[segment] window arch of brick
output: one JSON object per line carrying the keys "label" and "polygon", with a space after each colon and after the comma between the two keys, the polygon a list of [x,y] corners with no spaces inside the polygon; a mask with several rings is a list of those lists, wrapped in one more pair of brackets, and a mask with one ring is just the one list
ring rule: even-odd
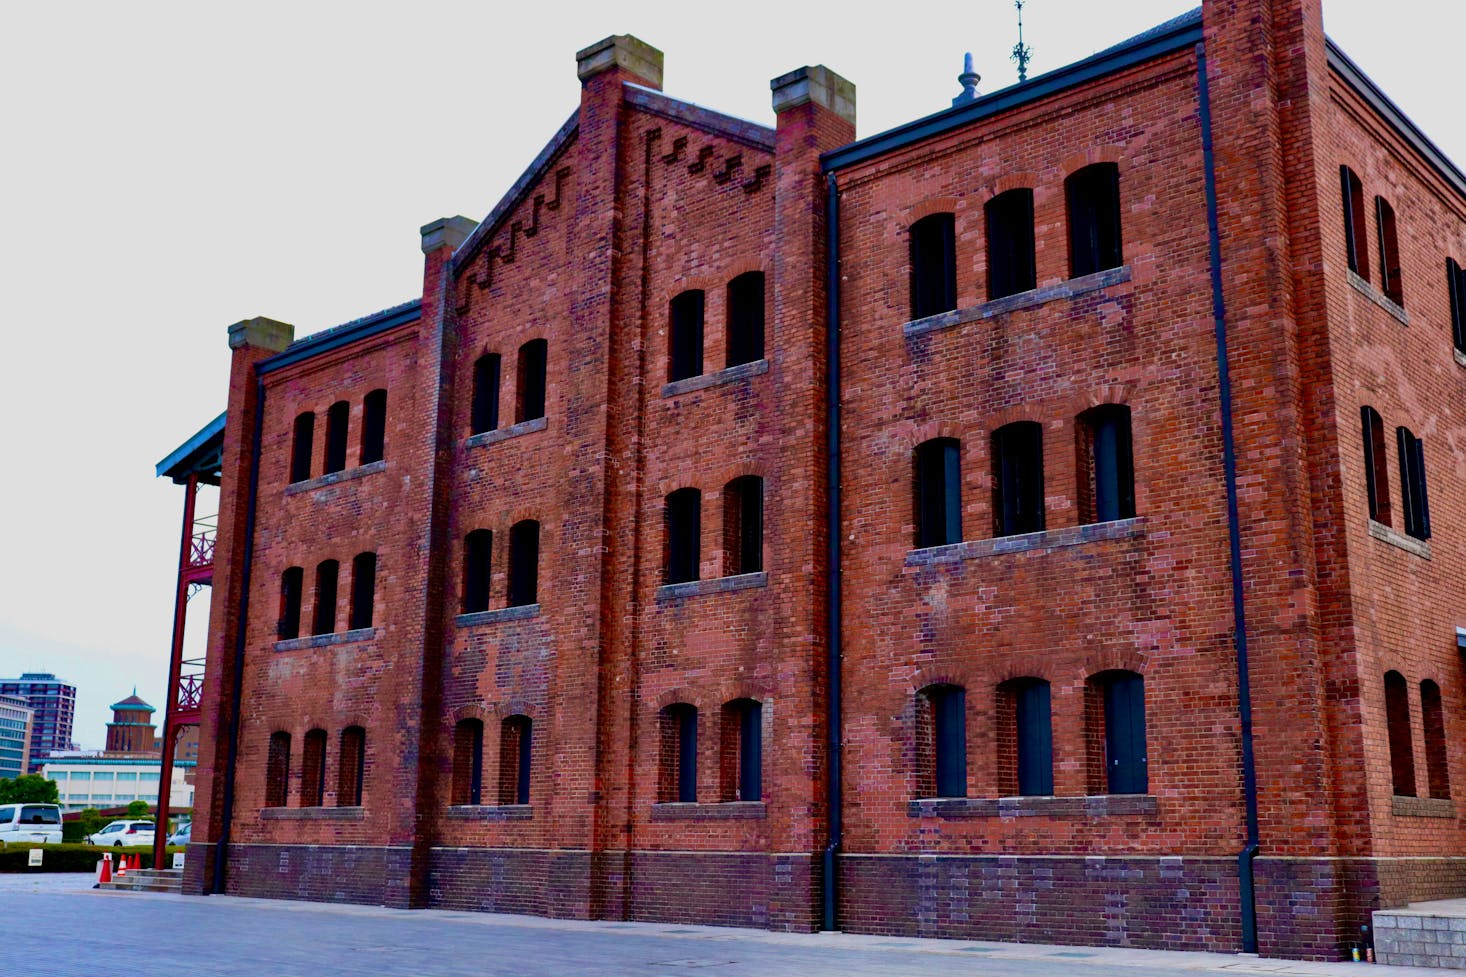
{"label": "window arch of brick", "polygon": [[1431,530],[1426,483],[1423,440],[1414,436],[1408,428],[1397,427],[1397,441],[1403,527],[1405,534],[1421,540],[1428,540],[1431,536]]}
{"label": "window arch of brick", "polygon": [[960,686],[942,683],[927,686],[918,692],[916,703],[916,786],[918,797],[967,797],[967,759],[965,689]]}
{"label": "window arch of brick", "polygon": [[1402,267],[1394,209],[1383,197],[1376,196],[1375,201],[1378,252],[1379,256],[1380,290],[1397,305],[1403,307]]}
{"label": "window arch of brick", "polygon": [[353,724],[342,731],[340,739],[336,806],[349,807],[361,806],[364,786],[365,762],[365,728]]}
{"label": "window arch of brick", "polygon": [[727,313],[726,366],[731,367],[760,360],[765,357],[765,318],[766,300],[765,277],[763,271],[748,271],[732,279],[727,286]]}
{"label": "window arch of brick", "polygon": [[1122,266],[1123,258],[1118,166],[1111,162],[1102,162],[1083,167],[1065,179],[1065,191],[1069,231],[1069,253],[1071,278]]}
{"label": "window arch of brick", "polygon": [[1131,518],[1136,515],[1134,477],[1133,444],[1130,407],[1119,404],[1103,404],[1079,414],[1076,431],[1079,442],[1079,504],[1081,523],[1085,524]]}
{"label": "window arch of brick", "polygon": [[540,553],[540,524],[537,520],[527,519],[516,523],[510,528],[507,606],[526,606],[538,603],[538,573]]}
{"label": "window arch of brick", "polygon": [[956,309],[955,215],[951,213],[934,213],[912,223],[909,234],[911,277],[910,290],[912,319],[919,319]]}
{"label": "window arch of brick", "polygon": [[659,764],[658,797],[661,802],[695,803],[697,799],[697,785],[698,709],[685,701],[665,706],[659,713]]}
{"label": "window arch of brick", "polygon": [[487,529],[478,529],[466,534],[464,545],[464,561],[462,591],[462,613],[472,613],[488,611],[490,603],[492,556],[492,532]]}
{"label": "window arch of brick", "polygon": [[1149,792],[1145,696],[1144,679],[1139,673],[1125,670],[1109,670],[1091,676],[1086,684],[1085,697],[1088,789],[1091,794],[1144,794]]}
{"label": "window arch of brick", "polygon": [[496,430],[499,426],[499,408],[501,377],[501,359],[499,353],[486,353],[478,358],[474,364],[472,395],[470,411],[470,435]]}
{"label": "window arch of brick", "polygon": [[667,494],[664,505],[664,583],[671,584],[693,581],[700,577],[701,492],[695,488],[682,488]]}
{"label": "window arch of brick", "polygon": [[723,488],[725,576],[759,572],[763,570],[764,517],[764,483],[761,477],[748,474],[729,481]]}
{"label": "window arch of brick", "polygon": [[348,627],[353,630],[373,627],[374,613],[374,600],[377,571],[377,554],[373,552],[362,552],[353,559],[351,600]]}
{"label": "window arch of brick", "polygon": [[700,376],[703,372],[705,293],[700,289],[692,289],[680,293],[672,299],[669,306],[668,353],[668,382]]}
{"label": "window arch of brick", "polygon": [[991,198],[985,205],[988,284],[988,298],[994,300],[1036,288],[1036,260],[1034,230],[1034,197],[1032,188],[1021,187],[1005,191]]}
{"label": "window arch of brick", "polygon": [[265,793],[265,807],[283,807],[287,805],[291,755],[291,734],[284,731],[276,731],[270,735],[268,748]]}
{"label": "window arch of brick", "polygon": [[278,621],[277,634],[280,639],[293,639],[299,637],[300,631],[304,576],[303,567],[293,566],[286,569],[281,576],[280,608]]}
{"label": "window arch of brick", "polygon": [[915,547],[920,548],[951,544],[962,541],[960,443],[956,438],[935,438],[917,445],[913,454],[913,492],[915,536]]}
{"label": "window arch of brick", "polygon": [[335,627],[339,572],[339,561],[332,559],[320,562],[316,569],[313,624],[313,635],[334,633]]}
{"label": "window arch of brick", "polygon": [[1342,209],[1348,268],[1365,280],[1369,279],[1368,241],[1365,218],[1365,201],[1362,183],[1354,172],[1347,166],[1340,166]]}
{"label": "window arch of brick", "polygon": [[304,736],[301,764],[301,798],[300,803],[302,807],[318,807],[323,805],[326,770],[326,755],[327,735],[325,730],[317,728],[308,731]]}
{"label": "window arch of brick", "polygon": [[1042,679],[1030,676],[1008,680],[998,685],[997,718],[998,769],[1000,789],[1004,794],[1028,796],[1053,795],[1054,789],[1050,683]]}
{"label": "window arch of brick", "polygon": [[309,411],[300,413],[295,419],[293,426],[290,471],[290,482],[295,483],[310,479],[315,427],[315,414]]}
{"label": "window arch of brick", "polygon": [[520,423],[545,417],[547,378],[547,341],[541,338],[528,341],[519,348],[518,359],[516,411],[516,422]]}
{"label": "window arch of brick", "polygon": [[1392,525],[1392,515],[1386,457],[1387,453],[1384,424],[1381,416],[1373,407],[1365,405],[1361,409],[1365,478],[1367,491],[1369,518],[1387,526]]}
{"label": "window arch of brick", "polygon": [[346,468],[347,448],[350,407],[348,401],[342,400],[334,403],[328,408],[326,428],[326,448],[324,464],[324,473],[329,474],[342,471]]}
{"label": "window arch of brick", "polygon": [[1408,687],[1403,675],[1396,671],[1389,671],[1384,675],[1385,710],[1393,794],[1400,796],[1417,796]]}
{"label": "window arch of brick", "polygon": [[998,537],[1040,531],[1045,528],[1045,510],[1042,425],[1032,421],[1017,421],[998,428],[991,437],[993,535]]}
{"label": "window arch of brick", "polygon": [[739,698],[726,703],[721,709],[720,754],[720,800],[725,801],[762,801],[762,756],[763,716],[762,705],[757,699]]}
{"label": "window arch of brick", "polygon": [[383,389],[376,389],[365,395],[363,403],[362,437],[359,456],[359,463],[364,465],[384,460],[387,410],[387,391]]}
{"label": "window arch of brick", "polygon": [[507,805],[526,805],[530,803],[530,785],[532,745],[532,721],[528,716],[517,714],[504,718],[501,724],[499,783],[499,803]]}
{"label": "window arch of brick", "polygon": [[455,724],[453,748],[452,805],[478,805],[482,803],[483,741],[484,722],[476,717],[461,719]]}
{"label": "window arch of brick", "polygon": [[1439,685],[1430,679],[1420,682],[1421,711],[1424,740],[1428,791],[1431,798],[1446,799],[1450,798],[1447,740],[1441,691]]}

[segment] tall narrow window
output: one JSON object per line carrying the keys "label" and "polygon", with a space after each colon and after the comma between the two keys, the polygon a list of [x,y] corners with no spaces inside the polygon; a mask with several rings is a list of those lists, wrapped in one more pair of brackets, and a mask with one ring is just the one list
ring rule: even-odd
{"label": "tall narrow window", "polygon": [[347,448],[347,438],[350,408],[347,401],[337,401],[329,407],[327,414],[326,449],[324,472],[330,474],[344,470],[346,466]]}
{"label": "tall narrow window", "polygon": [[266,785],[264,806],[269,807],[283,807],[287,805],[291,746],[291,737],[288,732],[278,731],[271,734],[267,758]]}
{"label": "tall narrow window", "polygon": [[530,803],[531,743],[532,722],[528,717],[521,715],[506,717],[501,726],[499,804],[525,805]]}
{"label": "tall narrow window", "polygon": [[1033,192],[1030,188],[1017,188],[997,195],[986,203],[988,287],[989,299],[996,299],[1033,289],[1036,285]]}
{"label": "tall narrow window", "polygon": [[483,724],[478,718],[460,720],[454,728],[454,752],[452,788],[452,804],[457,805],[480,805],[482,801]]}
{"label": "tall narrow window", "polygon": [[911,292],[911,315],[914,320],[956,309],[955,219],[952,213],[938,213],[925,217],[910,226]]}
{"label": "tall narrow window", "polygon": [[492,532],[486,529],[479,529],[469,533],[465,539],[462,612],[467,614],[489,610],[491,572]]}
{"label": "tall narrow window", "polygon": [[1397,438],[1401,493],[1401,506],[1404,518],[1404,530],[1406,534],[1425,541],[1431,537],[1431,533],[1426,483],[1423,441],[1415,437],[1408,428],[1398,427]]}
{"label": "tall narrow window", "polygon": [[683,488],[670,493],[665,500],[665,583],[672,584],[698,580],[700,571],[700,491],[694,488]]}
{"label": "tall narrow window", "polygon": [[470,435],[495,430],[499,427],[500,357],[498,353],[488,353],[475,360],[472,393]]}
{"label": "tall narrow window", "polygon": [[277,633],[280,639],[291,639],[299,637],[303,586],[303,569],[299,567],[289,567],[282,573],[281,584],[280,611]]}
{"label": "tall narrow window", "polygon": [[1109,671],[1091,678],[1091,687],[1096,695],[1103,726],[1101,739],[1105,790],[1111,794],[1143,794],[1148,792],[1148,765],[1143,677],[1138,674],[1126,671]]}
{"label": "tall narrow window", "polygon": [[322,807],[324,793],[325,773],[326,733],[321,729],[312,729],[305,734],[302,761],[301,807]]}
{"label": "tall narrow window", "polygon": [[925,754],[920,763],[930,772],[923,774],[919,792],[938,797],[967,797],[967,766],[965,704],[965,692],[961,687],[943,684],[926,687],[920,695],[918,703],[925,715],[921,724],[919,749]]}
{"label": "tall narrow window", "polygon": [[308,480],[311,476],[311,465],[315,424],[315,416],[313,412],[304,412],[297,416],[294,422],[290,474],[290,479],[292,483]]}
{"label": "tall narrow window", "polygon": [[998,429],[992,436],[993,500],[994,535],[998,537],[1040,531],[1045,528],[1044,477],[1042,447],[1042,428],[1038,422],[1013,422]]}
{"label": "tall narrow window", "polygon": [[1403,291],[1401,273],[1401,263],[1394,211],[1390,204],[1378,195],[1375,199],[1380,261],[1380,290],[1397,305],[1403,307]]}
{"label": "tall narrow window", "polygon": [[1422,719],[1426,756],[1427,778],[1430,798],[1446,799],[1450,797],[1447,744],[1442,697],[1438,684],[1430,680],[1424,680],[1420,685]]}
{"label": "tall narrow window", "polygon": [[1052,795],[1053,791],[1053,748],[1049,683],[1040,679],[1025,678],[1008,681],[999,687],[1000,755],[1004,772],[1005,788],[1024,796]]}
{"label": "tall narrow window", "polygon": [[1448,291],[1454,347],[1458,353],[1466,354],[1466,273],[1454,259],[1447,258]]}
{"label": "tall narrow window", "polygon": [[724,488],[724,547],[727,561],[726,576],[763,571],[762,551],[763,545],[763,479],[757,476],[743,476],[730,481]]}
{"label": "tall narrow window", "polygon": [[962,541],[960,476],[960,441],[948,438],[936,438],[918,445],[914,454],[914,487],[916,547],[922,548],[956,543]]}
{"label": "tall narrow window", "polygon": [[1361,411],[1366,485],[1370,518],[1386,526],[1392,525],[1389,484],[1386,465],[1386,443],[1383,421],[1379,413],[1369,406],[1362,406]]}
{"label": "tall narrow window", "polygon": [[349,628],[353,630],[373,627],[375,582],[376,577],[377,555],[373,552],[363,552],[354,558]]}
{"label": "tall narrow window", "polygon": [[518,384],[516,422],[520,423],[545,417],[547,357],[547,340],[537,339],[527,342],[520,347],[518,359]]}
{"label": "tall narrow window", "polygon": [[1411,725],[1407,683],[1402,675],[1395,671],[1389,671],[1384,678],[1387,734],[1390,758],[1393,793],[1399,796],[1416,796],[1416,788]]}
{"label": "tall narrow window", "polygon": [[316,635],[334,633],[335,627],[339,563],[335,560],[326,560],[318,564],[316,571],[314,616],[312,633]]}
{"label": "tall narrow window", "polygon": [[1365,203],[1362,185],[1356,174],[1346,166],[1341,166],[1342,203],[1348,268],[1367,281],[1369,277],[1369,265],[1367,247],[1367,235],[1365,227]]}
{"label": "tall narrow window", "polygon": [[705,296],[702,290],[688,290],[674,297],[670,304],[669,350],[669,381],[675,381],[701,375],[703,371],[703,345]]}
{"label": "tall narrow window", "polygon": [[365,758],[365,730],[359,726],[350,726],[343,730],[341,735],[336,804],[343,807],[361,806],[363,793]]}
{"label": "tall narrow window", "polygon": [[1135,515],[1133,456],[1130,407],[1110,404],[1098,406],[1080,415],[1077,431],[1080,440],[1080,515],[1083,524],[1131,518]]}
{"label": "tall narrow window", "polygon": [[697,709],[690,704],[680,703],[663,708],[660,719],[661,775],[659,794],[661,800],[684,803],[695,803],[697,799]]}
{"label": "tall narrow window", "polygon": [[540,524],[533,520],[524,520],[511,526],[510,535],[508,606],[524,606],[538,603],[537,589],[540,539]]}
{"label": "tall narrow window", "polygon": [[362,465],[368,464],[383,460],[384,456],[386,423],[387,393],[386,389],[378,389],[370,392],[364,397],[363,410],[362,439],[359,458]]}
{"label": "tall narrow window", "polygon": [[1065,181],[1066,199],[1068,213],[1071,278],[1122,266],[1121,221],[1117,163],[1098,163],[1083,168],[1070,175]]}
{"label": "tall narrow window", "polygon": [[753,271],[738,276],[729,283],[727,291],[728,312],[727,349],[727,366],[731,367],[764,359],[765,321],[765,277],[763,272]]}
{"label": "tall narrow window", "polygon": [[760,801],[762,797],[762,706],[757,700],[742,698],[726,703],[722,709],[721,774],[721,800],[726,801]]}

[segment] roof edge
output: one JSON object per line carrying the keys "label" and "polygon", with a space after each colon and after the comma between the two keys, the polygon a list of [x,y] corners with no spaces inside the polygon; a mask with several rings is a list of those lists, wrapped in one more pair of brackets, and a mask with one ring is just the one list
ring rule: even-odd
{"label": "roof edge", "polygon": [[172,472],[212,439],[216,437],[221,437],[225,426],[226,413],[222,412],[220,414],[155,465],[155,477],[177,477]]}
{"label": "roof edge", "polygon": [[262,375],[303,361],[316,356],[371,337],[401,325],[420,319],[422,302],[419,298],[410,301],[314,334],[294,343],[283,351],[260,361],[256,369]]}
{"label": "roof edge", "polygon": [[663,92],[630,82],[623,82],[627,103],[656,115],[697,128],[761,151],[774,152],[775,129],[764,125],[704,107],[695,103],[671,97]]}

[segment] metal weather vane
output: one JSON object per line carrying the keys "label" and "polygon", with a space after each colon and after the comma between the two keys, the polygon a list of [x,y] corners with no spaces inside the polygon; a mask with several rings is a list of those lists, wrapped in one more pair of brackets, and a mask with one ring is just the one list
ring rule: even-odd
{"label": "metal weather vane", "polygon": [[1023,42],[1023,25],[1022,16],[1025,0],[1015,0],[1014,5],[1018,13],[1018,40],[1012,50],[1010,57],[1017,65],[1018,71],[1018,80],[1021,84],[1027,80],[1027,69],[1032,53],[1031,48]]}

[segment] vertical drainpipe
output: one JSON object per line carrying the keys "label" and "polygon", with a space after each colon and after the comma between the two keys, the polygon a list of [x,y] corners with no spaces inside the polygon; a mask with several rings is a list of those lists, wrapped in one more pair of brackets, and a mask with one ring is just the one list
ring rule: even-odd
{"label": "vertical drainpipe", "polygon": [[828,736],[827,811],[829,834],[822,861],[822,928],[828,932],[837,929],[838,888],[835,863],[842,839],[842,764],[841,659],[842,654],[841,561],[840,342],[839,313],[839,233],[838,194],[835,173],[827,173],[826,284],[827,320],[826,350],[827,504],[827,727]]}
{"label": "vertical drainpipe", "polygon": [[1234,627],[1238,677],[1238,704],[1241,732],[1241,757],[1246,816],[1246,843],[1237,860],[1243,953],[1258,953],[1258,946],[1253,862],[1259,851],[1259,823],[1243,576],[1237,484],[1236,460],[1221,261],[1221,252],[1214,150],[1204,43],[1196,45],[1200,119],[1204,158],[1212,298],[1216,340],[1233,605]]}

